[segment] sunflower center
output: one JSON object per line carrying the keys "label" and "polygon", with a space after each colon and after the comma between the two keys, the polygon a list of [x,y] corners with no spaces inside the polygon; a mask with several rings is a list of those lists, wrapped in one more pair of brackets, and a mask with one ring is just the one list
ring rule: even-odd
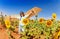
{"label": "sunflower center", "polygon": [[52,17],[57,18],[55,16]]}
{"label": "sunflower center", "polygon": [[27,20],[24,20],[24,23],[27,23]]}
{"label": "sunflower center", "polygon": [[53,22],[49,21],[48,20],[47,25],[51,25],[51,23]]}
{"label": "sunflower center", "polygon": [[44,21],[42,20],[41,18],[40,22]]}

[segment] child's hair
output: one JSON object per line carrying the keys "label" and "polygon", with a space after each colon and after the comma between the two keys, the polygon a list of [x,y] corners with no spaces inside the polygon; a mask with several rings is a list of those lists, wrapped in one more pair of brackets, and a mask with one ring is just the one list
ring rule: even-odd
{"label": "child's hair", "polygon": [[20,16],[23,17],[21,16],[25,16],[24,12],[20,12]]}

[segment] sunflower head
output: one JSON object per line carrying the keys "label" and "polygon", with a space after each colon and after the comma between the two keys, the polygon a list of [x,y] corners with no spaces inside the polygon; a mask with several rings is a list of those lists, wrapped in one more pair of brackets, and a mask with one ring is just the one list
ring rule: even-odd
{"label": "sunflower head", "polygon": [[52,16],[53,19],[56,19],[57,18],[56,13],[53,13]]}
{"label": "sunflower head", "polygon": [[43,23],[44,22],[44,18],[40,18],[38,21],[40,22],[38,23]]}
{"label": "sunflower head", "polygon": [[29,19],[23,19],[22,21],[24,25],[27,25],[29,23]]}
{"label": "sunflower head", "polygon": [[7,29],[11,28],[10,27],[10,21],[9,20],[5,20],[5,24]]}
{"label": "sunflower head", "polygon": [[58,38],[60,35],[60,31],[54,33],[55,35],[54,34],[54,39],[58,39]]}
{"label": "sunflower head", "polygon": [[50,27],[51,26],[53,22],[51,20],[47,20],[46,23],[47,27]]}

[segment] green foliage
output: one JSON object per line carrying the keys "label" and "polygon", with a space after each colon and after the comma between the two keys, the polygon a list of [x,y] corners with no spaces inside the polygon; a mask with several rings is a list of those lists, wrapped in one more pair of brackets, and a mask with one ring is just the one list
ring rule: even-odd
{"label": "green foliage", "polygon": [[[46,24],[45,20],[44,23],[40,24],[38,21],[34,21],[34,23],[31,23],[31,22],[27,25],[23,27],[24,31],[25,32],[21,32],[22,36],[20,39],[24,39],[22,38],[27,39],[34,39],[32,38],[37,39],[46,38],[46,39],[50,38],[51,39],[53,37],[53,33],[55,33],[58,29],[60,27],[58,21],[53,21],[53,25],[52,23],[51,27],[47,27]],[[44,35],[43,36],[43,37],[40,36]],[[45,36],[45,37],[44,38],[44,36]]]}

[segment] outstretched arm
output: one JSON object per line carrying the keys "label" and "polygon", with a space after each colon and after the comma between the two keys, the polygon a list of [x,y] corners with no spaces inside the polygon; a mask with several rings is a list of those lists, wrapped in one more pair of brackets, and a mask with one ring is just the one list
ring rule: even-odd
{"label": "outstretched arm", "polygon": [[39,14],[37,13],[41,11],[41,9],[37,7],[35,7],[33,8],[26,13],[25,15],[28,15],[27,19],[28,18],[29,18],[37,14]]}

